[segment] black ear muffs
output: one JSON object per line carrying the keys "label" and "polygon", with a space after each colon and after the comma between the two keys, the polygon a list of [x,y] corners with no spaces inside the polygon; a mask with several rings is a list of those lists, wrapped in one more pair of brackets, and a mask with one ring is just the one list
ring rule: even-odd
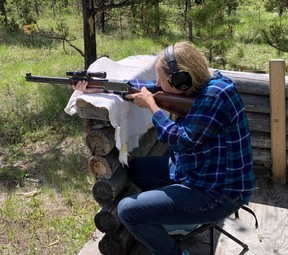
{"label": "black ear muffs", "polygon": [[177,64],[174,55],[174,49],[173,45],[167,46],[164,51],[165,59],[168,65],[169,69],[169,74],[168,81],[171,86],[181,91],[185,91],[191,87],[192,85],[192,78],[188,72],[184,71],[178,70]]}

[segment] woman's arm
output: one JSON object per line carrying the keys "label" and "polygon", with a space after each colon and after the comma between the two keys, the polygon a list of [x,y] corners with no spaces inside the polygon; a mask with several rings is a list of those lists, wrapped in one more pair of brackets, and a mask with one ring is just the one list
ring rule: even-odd
{"label": "woman's arm", "polygon": [[148,108],[151,112],[153,114],[160,110],[155,101],[153,95],[146,87],[142,87],[141,90],[142,91],[138,93],[130,94],[126,95],[126,98],[131,99],[133,99],[133,102],[138,106],[142,108]]}

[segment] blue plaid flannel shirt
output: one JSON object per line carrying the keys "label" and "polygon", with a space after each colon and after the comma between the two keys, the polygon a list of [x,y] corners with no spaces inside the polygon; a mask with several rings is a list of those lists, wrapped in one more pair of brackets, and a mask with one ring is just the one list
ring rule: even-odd
{"label": "blue plaid flannel shirt", "polygon": [[[219,192],[234,197],[239,197],[246,205],[255,188],[255,178],[253,168],[250,134],[248,123],[243,103],[236,89],[232,80],[222,75],[220,71],[215,71],[208,82],[203,86],[195,98],[188,115],[184,118],[179,117],[176,123],[169,118],[161,111],[156,112],[153,116],[152,121],[157,130],[159,141],[167,142],[170,148],[172,162],[170,166],[170,177],[188,186],[195,186],[206,190]],[[151,81],[147,87],[151,92],[155,92]]]}

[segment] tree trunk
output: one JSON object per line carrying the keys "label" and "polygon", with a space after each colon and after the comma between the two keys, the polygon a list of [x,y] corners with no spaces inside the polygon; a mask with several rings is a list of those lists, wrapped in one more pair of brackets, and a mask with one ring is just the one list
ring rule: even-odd
{"label": "tree trunk", "polygon": [[101,30],[101,33],[105,33],[105,2],[104,0],[96,0],[96,22],[97,30],[98,28],[100,32]]}
{"label": "tree trunk", "polygon": [[6,4],[6,0],[0,0],[0,12],[1,14],[4,18],[4,24],[7,26],[8,25],[7,14],[5,6]]}
{"label": "tree trunk", "polygon": [[187,0],[186,3],[186,17],[188,28],[188,37],[189,41],[193,42],[193,32],[192,21],[190,16],[191,6],[191,0]]}
{"label": "tree trunk", "polygon": [[83,17],[84,45],[84,56],[85,58],[84,63],[85,69],[89,69],[87,68],[97,59],[96,44],[95,20],[95,14],[93,0],[82,0],[83,13]]}

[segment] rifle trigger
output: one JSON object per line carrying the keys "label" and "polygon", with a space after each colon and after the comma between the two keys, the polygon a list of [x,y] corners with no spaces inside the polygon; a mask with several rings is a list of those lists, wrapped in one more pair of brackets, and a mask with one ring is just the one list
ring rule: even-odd
{"label": "rifle trigger", "polygon": [[126,101],[130,101],[132,102],[135,100],[133,99],[127,98],[126,95],[130,94],[127,92],[122,92],[121,94],[122,98]]}

